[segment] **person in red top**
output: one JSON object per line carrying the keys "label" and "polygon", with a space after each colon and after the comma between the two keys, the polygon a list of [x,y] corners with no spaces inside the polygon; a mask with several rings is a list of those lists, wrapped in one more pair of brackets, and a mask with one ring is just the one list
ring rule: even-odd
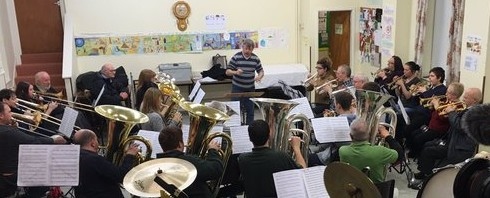
{"label": "person in red top", "polygon": [[[448,118],[445,116],[441,116],[437,110],[437,108],[441,105],[441,101],[437,98],[431,101],[433,108],[431,112],[431,116],[428,127],[423,127],[411,133],[411,138],[407,138],[407,141],[412,141],[406,145],[410,145],[410,156],[417,157],[420,153],[425,143],[435,139],[443,137],[446,133],[450,127]],[[449,85],[446,93],[446,97],[447,103],[458,102],[460,98],[464,91],[464,85],[456,82]]]}

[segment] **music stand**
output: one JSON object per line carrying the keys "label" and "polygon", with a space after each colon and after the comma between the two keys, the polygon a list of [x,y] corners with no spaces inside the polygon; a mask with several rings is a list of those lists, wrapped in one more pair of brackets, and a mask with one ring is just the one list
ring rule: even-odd
{"label": "music stand", "polygon": [[[253,98],[262,96],[265,93],[263,92],[242,92],[240,93],[226,93],[223,98]],[[242,125],[245,123],[243,122],[246,118],[246,112],[242,107],[240,103],[241,115]]]}

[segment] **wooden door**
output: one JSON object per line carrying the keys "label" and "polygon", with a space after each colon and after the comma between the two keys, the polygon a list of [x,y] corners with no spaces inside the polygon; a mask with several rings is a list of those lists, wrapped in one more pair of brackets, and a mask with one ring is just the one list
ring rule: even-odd
{"label": "wooden door", "polygon": [[21,45],[22,54],[47,53],[62,52],[63,40],[63,32],[61,16],[58,0],[14,0],[17,20]]}
{"label": "wooden door", "polygon": [[350,24],[351,15],[351,11],[330,11],[329,14],[328,34],[329,50],[330,56],[332,60],[334,69],[343,64],[350,65],[350,34],[351,36],[350,29],[351,25]]}

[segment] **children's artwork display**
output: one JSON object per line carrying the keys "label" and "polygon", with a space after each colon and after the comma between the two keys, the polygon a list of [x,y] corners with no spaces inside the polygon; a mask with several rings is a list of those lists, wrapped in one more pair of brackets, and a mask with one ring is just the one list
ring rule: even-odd
{"label": "children's artwork display", "polygon": [[381,27],[382,9],[376,8],[371,8],[361,7],[360,12],[359,18],[360,22],[360,30],[359,34],[360,50],[361,63],[370,63],[374,66],[380,66],[381,57],[380,48],[383,32]]}

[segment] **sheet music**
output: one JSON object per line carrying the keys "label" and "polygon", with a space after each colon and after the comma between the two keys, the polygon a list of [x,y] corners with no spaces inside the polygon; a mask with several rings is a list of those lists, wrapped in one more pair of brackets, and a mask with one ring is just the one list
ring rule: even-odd
{"label": "sheet music", "polygon": [[[215,126],[209,131],[208,136],[210,136],[215,133],[222,132],[223,132],[223,126],[219,125],[220,126]],[[221,137],[217,137],[213,139],[213,141],[217,141],[221,146],[222,142],[222,138]]]}
{"label": "sheet music", "polygon": [[[145,138],[150,142],[152,149],[151,158],[156,158],[156,154],[159,153],[163,153],[163,151],[159,143],[159,142],[158,138],[160,133],[157,131],[139,130],[140,131],[136,134]],[[143,147],[141,149],[143,153],[146,153],[146,148],[141,145],[139,146]]]}
{"label": "sheet music", "polygon": [[244,125],[246,126],[240,126],[230,127],[230,132],[233,144],[233,154],[251,152],[253,147],[253,143],[249,140],[248,131],[248,125]]}
{"label": "sheet music", "polygon": [[188,142],[189,133],[190,127],[190,125],[186,124],[182,124],[183,140],[185,146],[187,146]]}
{"label": "sheet music", "polygon": [[79,167],[80,145],[19,145],[19,152],[18,177],[17,186],[77,186],[79,182]]}
{"label": "sheet music", "polygon": [[305,97],[301,97],[303,98],[291,99],[290,101],[298,102],[300,104],[298,105],[292,109],[288,115],[288,116],[291,115],[301,113],[305,115],[309,119],[315,118],[309,102],[307,98]]}
{"label": "sheet music", "polygon": [[201,103],[203,98],[204,98],[205,94],[204,90],[200,88],[197,92],[196,96],[194,98],[193,103],[201,104],[199,103]]}
{"label": "sheet music", "polygon": [[274,184],[277,192],[277,196],[281,198],[289,198],[307,197],[307,194],[305,186],[303,170],[301,169],[295,169],[273,173]]}
{"label": "sheet music", "polygon": [[74,109],[69,107],[65,107],[65,108],[61,122],[61,123],[58,130],[62,133],[68,137],[71,137],[72,132],[75,125],[75,122],[78,115],[78,111],[74,110]]}
{"label": "sheet music", "polygon": [[313,129],[314,129],[316,138],[320,143],[337,142],[351,141],[349,124],[347,118],[348,117],[340,116],[338,117],[327,117],[317,118],[311,119]]}
{"label": "sheet music", "polygon": [[201,79],[198,81],[203,82],[214,82],[219,81],[210,77],[206,77]]}
{"label": "sheet music", "polygon": [[[234,126],[239,126],[241,125],[240,108],[240,102],[238,101],[219,101],[219,102],[224,104],[231,108],[232,110],[236,112],[236,114],[231,115],[229,120],[225,121],[224,124],[224,125],[229,127]],[[206,105],[207,106],[211,103],[209,102],[204,104]]]}
{"label": "sheet music", "polygon": [[304,178],[306,190],[308,197],[329,197],[325,187],[324,181],[323,177],[326,166],[315,166],[306,169],[302,169],[304,170]]}
{"label": "sheet music", "polygon": [[410,125],[410,119],[407,114],[404,106],[400,99],[399,99],[397,103],[398,103],[399,109],[401,110],[402,116],[406,124],[406,125]]}
{"label": "sheet music", "polygon": [[197,81],[194,86],[192,90],[189,95],[189,101],[192,101],[194,98],[198,90],[200,89],[201,85],[200,81]]}

